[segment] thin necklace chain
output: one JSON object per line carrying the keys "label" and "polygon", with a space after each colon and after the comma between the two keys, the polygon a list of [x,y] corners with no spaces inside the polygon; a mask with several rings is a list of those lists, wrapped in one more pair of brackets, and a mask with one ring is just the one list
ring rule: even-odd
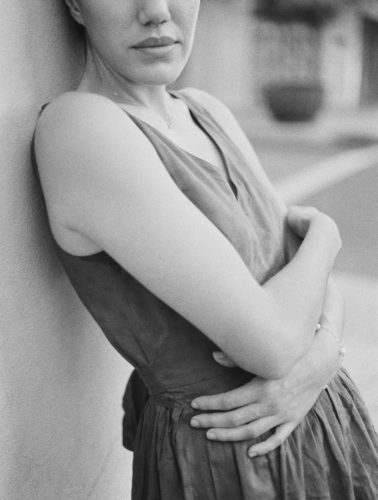
{"label": "thin necklace chain", "polygon": [[[171,130],[173,127],[173,120],[170,116],[168,120],[167,120],[161,116],[161,115],[156,112],[153,112],[157,115],[158,115],[161,120],[162,120],[169,130]],[[114,91],[112,91],[113,94],[121,99],[123,99],[123,97],[118,93]],[[137,107],[137,105],[125,102],[124,104],[126,104]],[[143,106],[138,106],[141,107]]]}

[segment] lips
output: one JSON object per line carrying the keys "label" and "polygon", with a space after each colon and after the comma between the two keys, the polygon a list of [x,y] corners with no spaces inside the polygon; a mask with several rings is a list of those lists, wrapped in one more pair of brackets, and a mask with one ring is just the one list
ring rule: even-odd
{"label": "lips", "polygon": [[167,36],[162,36],[164,37],[150,37],[146,39],[135,45],[134,44],[134,48],[150,48],[165,47],[170,46],[178,42],[176,40],[172,38]]}

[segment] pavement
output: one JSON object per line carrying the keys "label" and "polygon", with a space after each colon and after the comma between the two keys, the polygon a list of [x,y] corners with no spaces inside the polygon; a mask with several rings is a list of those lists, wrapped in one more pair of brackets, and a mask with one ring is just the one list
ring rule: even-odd
{"label": "pavement", "polygon": [[374,425],[378,429],[378,217],[378,106],[356,110],[346,110],[336,109],[324,111],[313,123],[296,123],[286,124],[275,122],[263,108],[244,110],[236,115],[254,147],[268,175],[288,204],[299,203],[317,206],[335,219],[339,226],[343,240],[343,248],[336,264],[336,278],[344,295],[347,313],[345,331],[345,343],[348,351],[344,363],[358,386],[370,411]]}

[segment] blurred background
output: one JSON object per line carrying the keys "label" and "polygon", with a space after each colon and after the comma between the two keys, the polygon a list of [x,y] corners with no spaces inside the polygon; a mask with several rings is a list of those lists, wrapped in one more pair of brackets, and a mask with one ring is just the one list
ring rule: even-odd
{"label": "blurred background", "polygon": [[177,85],[199,87],[215,95],[230,106],[250,140],[270,178],[287,202],[314,205],[331,215],[340,227],[344,245],[337,263],[337,276],[347,301],[346,343],[349,350],[345,363],[352,373],[366,399],[376,424],[378,424],[378,294],[378,21],[378,1],[371,0],[207,0],[203,3],[192,59]]}
{"label": "blurred background", "polygon": [[271,177],[275,179],[346,149],[374,144],[378,136],[377,120],[378,100],[378,2],[374,0],[205,0],[202,7],[193,54],[191,60],[177,85],[199,87],[215,95],[230,106],[251,139]]}

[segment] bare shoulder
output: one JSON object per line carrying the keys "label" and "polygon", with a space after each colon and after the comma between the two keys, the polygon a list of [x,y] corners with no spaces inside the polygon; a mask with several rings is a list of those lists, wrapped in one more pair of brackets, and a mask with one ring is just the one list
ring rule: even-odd
{"label": "bare shoulder", "polygon": [[57,97],[46,106],[42,112],[38,121],[37,128],[38,133],[54,129],[56,124],[66,125],[71,119],[71,125],[76,123],[78,119],[88,116],[90,118],[98,112],[112,107],[112,101],[96,94],[83,92],[70,91],[62,94]]}
{"label": "bare shoulder", "polygon": [[118,106],[109,99],[96,94],[76,92],[68,92],[59,96],[45,107],[38,121],[36,131],[36,140],[37,152],[41,153],[45,152],[45,147],[57,140],[60,142],[71,141],[74,143],[82,144],[94,133],[101,133],[105,136],[115,130],[114,125],[122,123],[123,127],[127,126],[127,118],[126,114],[122,112]]}
{"label": "bare shoulder", "polygon": [[68,182],[80,173],[84,174],[88,169],[91,176],[97,168],[97,175],[105,175],[110,172],[110,165],[121,156],[126,164],[132,164],[139,159],[142,152],[149,154],[154,158],[154,150],[150,142],[125,112],[111,100],[96,94],[73,92],[67,92],[54,100],[43,110],[37,125],[35,139],[36,156],[40,175],[45,179],[63,176]]}
{"label": "bare shoulder", "polygon": [[[69,92],[58,97],[45,108],[41,115],[36,128],[35,143],[36,158],[51,229],[55,237],[62,246],[72,243],[72,238],[66,236],[69,230],[80,232],[86,225],[85,219],[89,209],[85,211],[84,206],[91,207],[99,203],[99,196],[123,188],[123,197],[127,198],[131,186],[135,192],[146,187],[142,183],[149,174],[160,162],[157,154],[152,145],[141,131],[121,108],[105,97],[88,93]],[[80,242],[78,252],[84,247]],[[144,177],[140,174],[142,168],[144,172]]]}
{"label": "bare shoulder", "polygon": [[230,121],[237,122],[234,116],[228,107],[220,100],[214,96],[207,92],[196,88],[188,87],[181,90],[181,94],[187,95],[197,102],[204,108],[209,112],[220,122],[226,125],[225,121]]}
{"label": "bare shoulder", "polygon": [[[126,120],[113,102],[96,94],[73,92],[68,92],[58,97],[46,106],[41,114],[37,124],[35,136],[35,150],[39,173],[43,181],[59,174],[61,169],[67,171],[77,156],[83,158],[84,151],[90,147],[97,147],[93,142],[93,138],[101,139],[101,142],[110,140],[110,137],[117,129],[120,122],[124,128]],[[82,162],[83,167],[86,162]]]}

